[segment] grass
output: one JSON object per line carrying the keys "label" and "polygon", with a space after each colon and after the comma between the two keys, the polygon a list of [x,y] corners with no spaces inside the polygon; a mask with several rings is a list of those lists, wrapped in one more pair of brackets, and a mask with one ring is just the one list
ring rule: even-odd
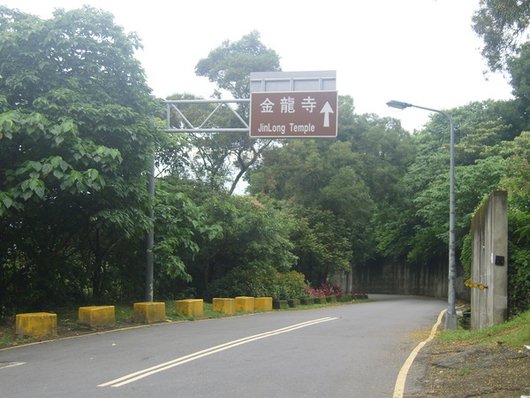
{"label": "grass", "polygon": [[520,348],[523,344],[530,345],[530,310],[516,316],[507,322],[490,327],[478,330],[468,330],[444,331],[440,336],[441,340],[453,342],[464,342],[490,344],[504,344],[511,347]]}
{"label": "grass", "polygon": [[472,371],[468,368],[461,368],[463,369],[459,369],[457,373],[458,376],[463,376],[461,377],[469,375],[471,372]]}
{"label": "grass", "polygon": [[[59,337],[75,336],[90,333],[96,331],[88,326],[78,323],[78,307],[72,308],[66,307],[64,308],[57,308],[48,312],[57,313],[57,331]],[[48,339],[50,337],[38,338],[26,337],[17,336],[15,332],[15,316],[4,319],[0,326],[0,348],[21,345]],[[134,320],[133,306],[129,304],[120,304],[115,306],[115,326],[110,328],[97,329],[102,330],[116,329],[138,325]],[[188,319],[176,314],[174,301],[168,301],[166,304],[166,316],[169,321],[183,321]]]}

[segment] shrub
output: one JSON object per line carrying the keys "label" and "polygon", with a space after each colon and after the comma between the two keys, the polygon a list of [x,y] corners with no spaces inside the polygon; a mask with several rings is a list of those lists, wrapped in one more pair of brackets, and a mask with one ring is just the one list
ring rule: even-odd
{"label": "shrub", "polygon": [[273,309],[287,309],[289,308],[288,301],[286,300],[273,300]]}
{"label": "shrub", "polygon": [[248,296],[261,297],[266,296],[284,300],[303,296],[307,288],[304,275],[296,271],[286,272],[280,272],[272,267],[249,267],[251,268],[235,267],[223,277],[216,280],[210,287],[208,291],[208,297],[223,297]]}
{"label": "shrub", "polygon": [[313,288],[309,287],[306,291],[308,294],[314,297],[326,297],[331,296],[340,297],[344,295],[344,293],[342,289],[337,286],[328,284],[323,284],[318,288]]}
{"label": "shrub", "polygon": [[276,282],[277,286],[281,287],[286,298],[297,298],[303,296],[308,286],[305,280],[305,276],[301,273],[293,271],[286,273],[276,273]]}
{"label": "shrub", "polygon": [[341,297],[339,297],[339,301],[344,302],[350,302],[354,299],[353,298],[352,294],[345,294]]}
{"label": "shrub", "polygon": [[313,297],[302,297],[300,300],[302,305],[311,305],[315,303],[315,301]]}
{"label": "shrub", "polygon": [[287,300],[289,307],[296,307],[300,305],[300,300],[298,299],[289,299]]}

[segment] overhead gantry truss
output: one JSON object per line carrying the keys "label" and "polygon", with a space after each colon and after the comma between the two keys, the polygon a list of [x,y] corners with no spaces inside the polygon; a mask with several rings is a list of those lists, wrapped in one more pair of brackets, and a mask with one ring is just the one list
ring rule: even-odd
{"label": "overhead gantry truss", "polygon": [[[184,99],[182,100],[165,100],[166,108],[166,132],[177,133],[228,133],[243,132],[248,133],[249,129],[249,123],[246,117],[241,114],[241,109],[235,105],[244,105],[250,103],[250,99]],[[228,111],[231,112],[239,121],[239,126],[235,127],[219,127],[212,124],[214,116]],[[190,113],[198,109],[205,109],[202,113],[191,116]],[[190,105],[197,105],[191,108]]]}

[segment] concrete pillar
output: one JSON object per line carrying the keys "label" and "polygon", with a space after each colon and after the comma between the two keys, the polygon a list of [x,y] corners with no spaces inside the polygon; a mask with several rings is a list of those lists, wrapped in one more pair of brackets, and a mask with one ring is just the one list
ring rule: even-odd
{"label": "concrete pillar", "polygon": [[507,321],[508,281],[507,263],[508,249],[507,193],[503,191],[498,191],[493,193],[485,204],[476,212],[472,222],[473,245],[472,247],[473,253],[471,279],[469,285],[471,289],[471,327],[477,329],[491,326]]}

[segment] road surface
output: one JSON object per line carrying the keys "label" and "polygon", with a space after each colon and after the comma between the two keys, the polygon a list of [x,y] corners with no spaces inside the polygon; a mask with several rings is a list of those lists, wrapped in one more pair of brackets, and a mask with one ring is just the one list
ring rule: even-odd
{"label": "road surface", "polygon": [[371,295],[373,302],[328,307],[316,310],[282,311],[192,322],[169,323],[66,339],[0,351],[0,397],[91,397],[191,397],[246,397],[320,397],[391,397],[399,370],[412,350],[424,336],[418,332],[428,332],[445,306],[443,301],[420,297]]}

